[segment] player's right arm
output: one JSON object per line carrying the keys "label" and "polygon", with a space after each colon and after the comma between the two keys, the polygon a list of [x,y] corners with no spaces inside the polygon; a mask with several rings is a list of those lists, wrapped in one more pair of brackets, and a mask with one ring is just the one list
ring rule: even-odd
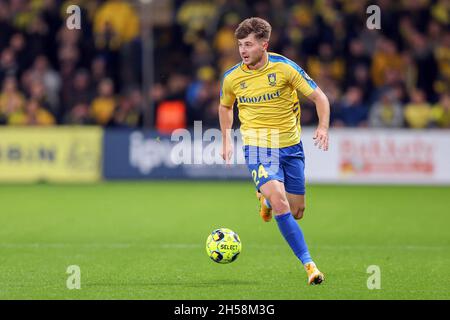
{"label": "player's right arm", "polygon": [[231,130],[233,122],[233,106],[235,101],[235,97],[228,79],[224,77],[222,84],[220,95],[220,99],[219,110],[218,110],[220,126],[222,134],[222,156],[226,163],[229,163],[233,152],[233,145],[231,137]]}
{"label": "player's right arm", "polygon": [[219,104],[219,116],[220,126],[222,134],[222,157],[226,162],[228,164],[231,158],[233,151],[233,146],[231,136],[231,129],[233,122],[233,108]]}

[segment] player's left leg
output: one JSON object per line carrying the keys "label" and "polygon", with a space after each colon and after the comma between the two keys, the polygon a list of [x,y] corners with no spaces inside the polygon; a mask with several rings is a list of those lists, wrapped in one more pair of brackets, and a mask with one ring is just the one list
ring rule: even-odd
{"label": "player's left leg", "polygon": [[305,209],[305,195],[301,194],[295,194],[287,192],[286,191],[286,196],[289,203],[290,208],[292,214],[296,220],[300,220],[303,217]]}
{"label": "player's left leg", "polygon": [[[302,218],[304,213],[305,207],[305,195],[293,194],[286,191],[286,197],[289,203],[290,209],[292,214],[294,218],[298,220]],[[314,262],[310,261],[312,262],[304,264],[304,266],[308,276],[308,284],[319,284],[324,281],[324,276],[317,267]]]}
{"label": "player's left leg", "polygon": [[[304,164],[305,164],[302,144],[300,143],[290,147],[284,148],[280,150],[280,160],[284,174],[284,185],[287,199],[289,203],[290,209],[293,216],[297,220],[302,218],[305,210],[305,187]],[[303,264],[308,276],[308,284],[321,284],[324,280],[324,275],[319,270],[311,258],[307,263]]]}

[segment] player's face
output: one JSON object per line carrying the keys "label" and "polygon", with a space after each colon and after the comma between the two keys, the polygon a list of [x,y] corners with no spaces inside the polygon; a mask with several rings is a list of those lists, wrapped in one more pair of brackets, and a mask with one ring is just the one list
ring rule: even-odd
{"label": "player's face", "polygon": [[238,39],[239,52],[242,59],[245,64],[250,65],[254,65],[258,63],[263,57],[267,49],[268,43],[267,41],[261,40],[256,39],[254,34],[252,33],[244,39]]}

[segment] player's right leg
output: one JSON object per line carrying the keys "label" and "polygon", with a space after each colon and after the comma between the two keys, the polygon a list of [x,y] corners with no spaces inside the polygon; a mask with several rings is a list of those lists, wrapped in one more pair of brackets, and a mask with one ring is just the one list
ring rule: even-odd
{"label": "player's right leg", "polygon": [[283,182],[275,180],[270,180],[260,187],[261,193],[269,202],[273,212],[276,215],[281,215],[290,212],[289,202],[288,201],[285,194],[285,191]]}
{"label": "player's right leg", "polygon": [[282,171],[279,166],[278,152],[274,152],[270,149],[253,146],[244,146],[244,154],[247,166],[250,172],[256,187],[256,194],[259,204],[259,213],[262,219],[266,222],[272,221],[272,209],[269,201],[260,191],[259,187],[268,181],[275,180],[283,181]]}

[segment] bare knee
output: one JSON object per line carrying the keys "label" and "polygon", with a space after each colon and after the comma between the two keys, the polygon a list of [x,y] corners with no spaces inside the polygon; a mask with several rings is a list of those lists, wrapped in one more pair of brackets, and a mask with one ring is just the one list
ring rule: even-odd
{"label": "bare knee", "polygon": [[295,219],[299,220],[303,217],[305,209],[305,205],[301,205],[299,206],[294,207],[296,208],[292,208],[292,215],[293,215]]}
{"label": "bare knee", "polygon": [[280,192],[275,192],[270,196],[269,201],[274,212],[274,213],[279,214],[285,213],[290,211],[289,204],[289,203],[285,196]]}

